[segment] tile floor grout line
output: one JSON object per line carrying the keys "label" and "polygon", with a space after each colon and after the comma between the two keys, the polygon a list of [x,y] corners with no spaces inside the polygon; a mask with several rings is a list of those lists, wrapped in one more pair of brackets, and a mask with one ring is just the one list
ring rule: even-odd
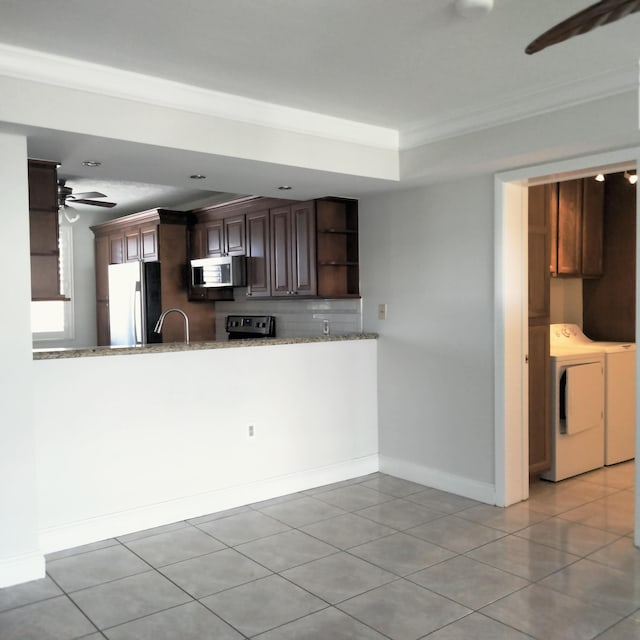
{"label": "tile floor grout line", "polygon": [[[50,574],[46,573],[44,574],[62,591],[62,595],[77,609],[82,616],[88,620],[91,625],[96,629],[94,630],[100,631],[99,627],[86,613],[75,601]],[[92,635],[90,634],[84,634],[87,635]]]}

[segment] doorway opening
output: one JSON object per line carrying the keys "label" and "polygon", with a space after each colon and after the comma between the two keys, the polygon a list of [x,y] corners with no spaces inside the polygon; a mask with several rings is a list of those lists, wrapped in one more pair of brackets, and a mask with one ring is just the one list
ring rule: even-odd
{"label": "doorway opening", "polygon": [[[528,270],[527,266],[528,246],[528,187],[536,185],[592,176],[599,172],[612,173],[636,167],[640,149],[634,148],[522,169],[497,175],[495,181],[496,282],[495,287],[495,362],[496,366],[495,393],[496,421],[495,437],[496,471],[496,503],[505,506],[527,499],[529,495],[528,396],[528,373],[526,360],[528,351]],[[639,541],[638,510],[638,482],[636,479],[636,545]],[[636,211],[638,198],[636,193]],[[638,432],[636,419],[636,437]]]}

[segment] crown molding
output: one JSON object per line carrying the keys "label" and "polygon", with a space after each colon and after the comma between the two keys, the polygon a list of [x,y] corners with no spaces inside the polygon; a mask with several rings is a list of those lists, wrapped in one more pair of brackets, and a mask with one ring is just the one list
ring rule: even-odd
{"label": "crown molding", "polygon": [[0,75],[175,109],[235,121],[385,150],[407,150],[446,139],[483,130],[638,89],[639,79],[638,64],[628,65],[609,72],[597,74],[588,78],[528,92],[476,109],[461,109],[442,117],[426,118],[403,126],[398,130],[368,124],[210,90],[160,78],[0,43]]}
{"label": "crown molding", "polygon": [[160,78],[97,64],[8,45],[0,44],[0,74],[9,77],[104,95],[236,121],[376,148],[397,151],[399,136],[397,130],[354,121],[210,90]]}
{"label": "crown molding", "polygon": [[630,91],[638,91],[639,83],[639,75],[638,64],[624,66],[609,72],[597,74],[581,80],[557,85],[538,91],[524,92],[507,100],[488,105],[480,109],[468,110],[461,109],[444,117],[429,118],[404,126],[400,131],[400,150],[406,150],[450,138],[483,130],[567,108]]}

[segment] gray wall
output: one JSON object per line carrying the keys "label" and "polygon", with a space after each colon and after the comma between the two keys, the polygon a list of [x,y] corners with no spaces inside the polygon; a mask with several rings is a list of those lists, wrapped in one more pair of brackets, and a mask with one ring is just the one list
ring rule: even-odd
{"label": "gray wall", "polygon": [[[365,331],[379,331],[379,419],[381,456],[410,463],[436,474],[442,472],[484,483],[493,483],[493,178],[486,176],[366,199],[360,203],[360,224],[362,279]],[[388,303],[388,320],[377,320],[378,303]]]}

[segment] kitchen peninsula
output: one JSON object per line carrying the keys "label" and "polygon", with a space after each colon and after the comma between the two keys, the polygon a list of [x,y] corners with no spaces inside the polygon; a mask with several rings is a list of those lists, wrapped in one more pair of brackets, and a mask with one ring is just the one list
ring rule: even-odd
{"label": "kitchen peninsula", "polygon": [[40,543],[44,554],[247,504],[378,471],[377,342],[375,333],[340,336],[162,344],[132,348],[103,348],[35,352],[33,364],[34,409],[40,509]]}
{"label": "kitchen peninsula", "polygon": [[375,339],[379,336],[374,333],[359,333],[333,336],[321,336],[282,338],[271,338],[248,340],[198,342],[187,344],[183,342],[162,343],[131,347],[95,347],[75,349],[70,348],[36,349],[33,353],[34,360],[89,357],[96,356],[110,356],[153,353],[160,353],[240,347],[253,347],[310,343]]}

